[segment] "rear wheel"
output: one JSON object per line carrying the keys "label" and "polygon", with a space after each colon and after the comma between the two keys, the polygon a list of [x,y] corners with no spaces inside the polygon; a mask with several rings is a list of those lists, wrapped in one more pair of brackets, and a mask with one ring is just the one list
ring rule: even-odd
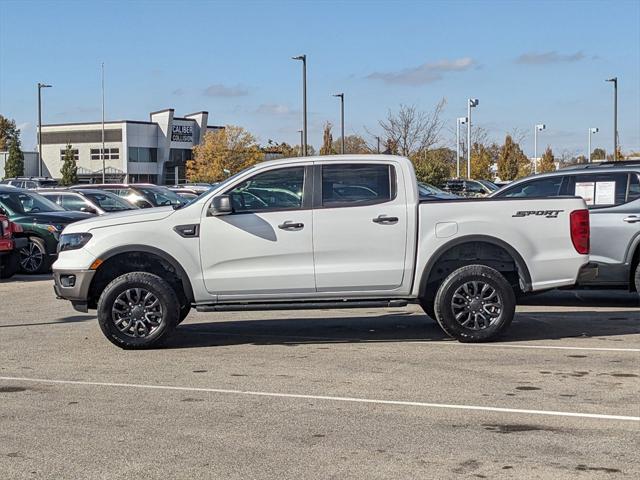
{"label": "rear wheel", "polygon": [[512,287],[504,277],[496,270],[482,265],[472,265],[457,269],[446,278],[438,290],[435,300],[435,309],[436,319],[446,333],[462,342],[480,342],[493,340],[508,328],[513,318],[515,311],[515,297]]}
{"label": "rear wheel", "polygon": [[636,291],[640,296],[640,261],[637,266],[636,264],[635,275],[635,285]]}
{"label": "rear wheel", "polygon": [[140,349],[147,348],[157,345],[171,333],[180,320],[180,305],[176,294],[172,287],[159,276],[144,272],[131,272],[118,277],[107,285],[99,299],[97,308],[98,312],[98,321],[102,331],[109,341],[124,349]]}
{"label": "rear wheel", "polygon": [[29,237],[27,246],[21,249],[20,250],[20,268],[24,273],[33,274],[43,273],[49,270],[50,264],[44,241],[40,238],[36,237]]}

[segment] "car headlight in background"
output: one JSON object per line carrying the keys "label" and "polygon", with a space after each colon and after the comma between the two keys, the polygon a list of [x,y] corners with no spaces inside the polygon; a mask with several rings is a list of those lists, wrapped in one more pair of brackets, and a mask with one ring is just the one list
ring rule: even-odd
{"label": "car headlight in background", "polygon": [[69,234],[65,234],[61,235],[59,240],[58,247],[58,252],[77,249],[81,248],[88,243],[88,242],[93,236],[89,233],[73,233]]}

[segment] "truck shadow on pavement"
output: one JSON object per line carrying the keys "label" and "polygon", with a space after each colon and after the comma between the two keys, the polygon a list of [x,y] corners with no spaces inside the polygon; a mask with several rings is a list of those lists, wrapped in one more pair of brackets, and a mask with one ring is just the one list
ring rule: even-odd
{"label": "truck shadow on pavement", "polygon": [[[285,345],[351,343],[441,341],[455,341],[446,335],[435,322],[425,315],[406,312],[395,312],[377,316],[355,317],[291,318],[283,319],[228,321],[197,323],[186,323],[177,328],[165,344],[165,348],[187,348],[249,344],[266,345]],[[640,313],[625,311],[601,311],[597,312],[522,312],[517,314],[510,328],[497,342],[594,338],[603,340],[603,345],[609,342],[622,342],[625,335],[640,334]]]}

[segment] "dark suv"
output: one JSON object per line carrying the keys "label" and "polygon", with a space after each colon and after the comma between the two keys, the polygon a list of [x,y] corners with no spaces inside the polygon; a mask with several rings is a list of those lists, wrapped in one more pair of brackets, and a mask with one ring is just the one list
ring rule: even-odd
{"label": "dark suv", "polygon": [[93,217],[87,213],[67,211],[50,201],[34,192],[0,184],[0,213],[4,214],[13,222],[21,226],[24,234],[28,239],[27,245],[20,249],[20,268],[26,273],[43,273],[49,270],[57,255],[57,246],[59,237],[65,226],[76,221]]}
{"label": "dark suv", "polygon": [[534,197],[579,196],[584,198],[590,211],[591,241],[591,260],[598,265],[598,277],[582,284],[601,287],[618,287],[640,292],[640,161],[620,161],[584,164],[526,178],[514,182],[494,193],[491,197]]}
{"label": "dark suv", "polygon": [[163,206],[179,206],[188,203],[188,200],[181,197],[167,187],[150,184],[89,184],[85,185],[78,185],[71,187],[73,190],[92,189],[103,190],[114,193],[139,208],[149,208]]}

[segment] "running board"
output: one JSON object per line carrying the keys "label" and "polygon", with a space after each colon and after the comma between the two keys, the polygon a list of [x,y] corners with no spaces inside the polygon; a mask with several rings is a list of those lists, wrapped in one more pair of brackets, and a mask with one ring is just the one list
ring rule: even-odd
{"label": "running board", "polygon": [[316,301],[253,303],[249,302],[245,303],[211,304],[197,305],[195,307],[198,312],[244,311],[285,310],[320,309],[355,308],[378,308],[403,307],[408,304],[408,300],[351,300],[337,301],[333,300],[331,301]]}

